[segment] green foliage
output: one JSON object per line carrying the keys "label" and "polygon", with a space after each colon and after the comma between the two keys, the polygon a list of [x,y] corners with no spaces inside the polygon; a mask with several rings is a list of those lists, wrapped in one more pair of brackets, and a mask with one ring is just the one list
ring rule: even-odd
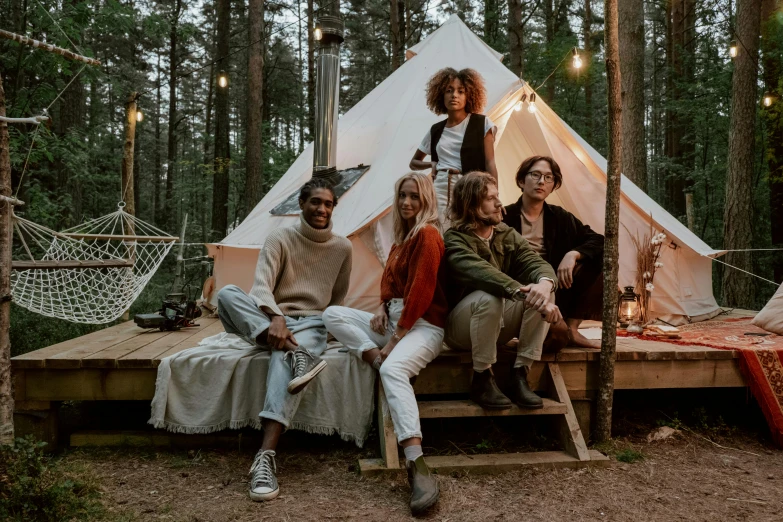
{"label": "green foliage", "polygon": [[43,450],[45,443],[35,441],[32,437],[16,438],[14,445],[0,446],[0,520],[27,522],[35,521],[94,520],[104,513],[103,507],[98,499],[99,494],[95,486],[73,478],[59,469],[57,461],[44,455]]}
{"label": "green foliage", "polygon": [[615,453],[615,457],[618,461],[631,464],[639,461],[644,460],[645,457],[643,453],[634,449],[629,447],[621,450]]}

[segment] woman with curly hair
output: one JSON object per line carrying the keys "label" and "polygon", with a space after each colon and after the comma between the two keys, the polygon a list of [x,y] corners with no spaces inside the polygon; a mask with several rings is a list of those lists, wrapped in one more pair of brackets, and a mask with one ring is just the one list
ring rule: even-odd
{"label": "woman with curly hair", "polygon": [[378,370],[385,392],[398,442],[403,446],[411,489],[410,508],[414,515],[421,513],[437,502],[439,494],[437,483],[424,461],[418,406],[410,380],[439,355],[442,345],[448,305],[438,277],[444,250],[435,192],[430,177],[423,173],[411,172],[396,182],[393,210],[394,241],[381,279],[379,304],[375,313],[332,305],[323,312],[323,320],[329,332],[351,352]]}
{"label": "woman with curly hair", "polygon": [[[489,173],[497,180],[494,151],[495,124],[482,113],[486,103],[486,90],[483,79],[477,71],[468,68],[458,71],[452,68],[444,68],[434,74],[427,84],[426,97],[428,108],[437,115],[447,114],[447,118],[433,125],[424,137],[410,163],[410,168],[417,170],[431,169],[441,215],[446,213],[453,185],[462,174],[471,171],[484,171]],[[428,154],[431,161],[423,161]]]}

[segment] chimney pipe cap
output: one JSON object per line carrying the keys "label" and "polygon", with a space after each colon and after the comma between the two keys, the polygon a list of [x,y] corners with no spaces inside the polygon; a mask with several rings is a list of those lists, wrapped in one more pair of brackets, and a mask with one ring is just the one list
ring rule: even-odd
{"label": "chimney pipe cap", "polygon": [[341,45],[344,41],[344,23],[341,17],[328,14],[322,14],[317,17],[315,28],[321,31],[321,36],[318,42],[322,45],[328,45],[335,42]]}

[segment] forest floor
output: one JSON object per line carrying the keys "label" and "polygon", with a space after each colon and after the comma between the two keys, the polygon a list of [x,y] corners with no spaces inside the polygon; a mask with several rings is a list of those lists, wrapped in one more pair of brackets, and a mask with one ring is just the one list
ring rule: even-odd
{"label": "forest floor", "polygon": [[[493,475],[450,474],[438,476],[441,493],[439,504],[423,518],[437,521],[497,520],[781,520],[783,509],[783,452],[772,445],[755,403],[717,397],[725,411],[727,403],[738,414],[714,415],[711,410],[679,403],[679,412],[646,407],[645,397],[633,396],[617,404],[614,431],[619,435],[609,444],[595,447],[612,458],[610,467],[578,470],[524,470]],[[254,503],[247,498],[247,472],[256,447],[234,449],[156,450],[152,448],[72,449],[63,454],[60,463],[68,473],[98,486],[109,520],[170,521],[351,520],[384,521],[411,520],[408,508],[409,489],[404,474],[368,479],[356,474],[356,460],[375,454],[378,440],[369,440],[363,450],[336,438],[293,433],[284,436],[277,461],[281,495],[268,503]],[[516,451],[519,446],[509,443],[520,425],[469,426],[463,437],[450,426],[425,426],[425,432],[435,432],[425,443],[425,454],[443,453],[446,446],[470,453]],[[676,429],[675,434],[663,441],[649,442],[646,436],[663,425]]]}

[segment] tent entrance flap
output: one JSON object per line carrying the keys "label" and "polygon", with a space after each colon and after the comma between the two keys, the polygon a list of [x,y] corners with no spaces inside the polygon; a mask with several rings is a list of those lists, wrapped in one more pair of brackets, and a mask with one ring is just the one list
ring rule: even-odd
{"label": "tent entrance flap", "polygon": [[[370,168],[370,166],[362,165],[353,168],[337,171],[327,176],[321,176],[327,179],[332,183],[335,197],[339,198],[349,190]],[[301,212],[298,204],[300,189],[297,189],[285,200],[270,211],[271,215],[297,215]]]}

